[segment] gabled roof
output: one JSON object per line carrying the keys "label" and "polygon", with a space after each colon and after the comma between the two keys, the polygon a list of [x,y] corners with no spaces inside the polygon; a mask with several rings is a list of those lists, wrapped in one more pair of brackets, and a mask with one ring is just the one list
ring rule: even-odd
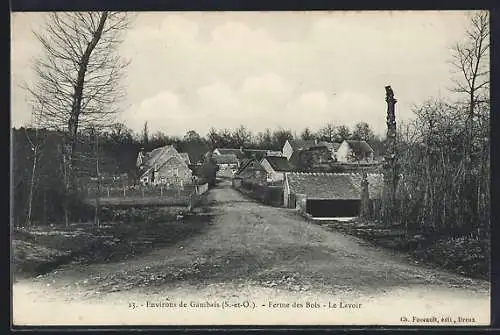
{"label": "gabled roof", "polygon": [[220,152],[221,155],[228,154],[232,154],[237,156],[238,158],[242,153],[243,152],[239,149],[233,148],[217,148],[213,150],[215,151],[216,150]]}
{"label": "gabled roof", "polygon": [[[166,146],[160,147],[155,149],[150,152],[144,154],[142,160],[145,169],[142,175],[146,174],[150,172],[150,170],[154,168],[155,164],[158,165],[157,168],[164,165],[165,163],[173,157],[178,157],[181,162],[188,164],[185,160],[171,144]],[[139,156],[143,155],[139,152]]]}
{"label": "gabled roof", "polygon": [[238,164],[238,159],[236,155],[232,154],[220,154],[222,155],[217,155],[213,156],[214,162],[217,164]]}
{"label": "gabled roof", "polygon": [[181,152],[183,153],[179,153],[179,154],[184,160],[188,165],[191,164],[189,154],[185,152]]}
{"label": "gabled roof", "polygon": [[[308,198],[317,199],[348,200],[359,200],[361,197],[361,187],[362,175],[359,173],[301,173],[291,172],[286,174],[291,193],[306,195]],[[373,174],[369,173],[367,177],[369,185],[369,195],[371,199],[376,199],[381,197],[383,186],[383,178],[382,174]]]}
{"label": "gabled roof", "polygon": [[274,171],[281,172],[287,172],[295,170],[288,160],[284,157],[270,156],[268,156],[263,159],[267,161],[268,161],[269,165],[273,168]]}
{"label": "gabled roof", "polygon": [[363,140],[346,140],[347,143],[352,149],[356,154],[364,153],[368,153],[373,152],[373,150],[367,142]]}
{"label": "gabled roof", "polygon": [[245,158],[240,162],[240,166],[236,174],[238,174],[246,168],[252,161],[256,161],[255,159],[251,158]]}
{"label": "gabled roof", "polygon": [[297,139],[299,140],[288,140],[289,144],[290,144],[294,151],[297,150],[306,149],[310,147],[314,146],[317,144],[316,140],[303,140]]}
{"label": "gabled roof", "polygon": [[167,146],[160,147],[155,149],[150,152],[144,154],[143,162],[145,166],[150,167],[154,165],[155,163],[159,163],[158,161],[161,156],[168,155],[163,158],[164,159],[165,159],[172,155],[178,154],[177,150],[171,145],[165,145]]}
{"label": "gabled roof", "polygon": [[240,167],[236,173],[237,176],[246,170],[254,170],[252,171],[258,170],[265,171],[264,167],[261,165],[259,160],[252,158],[251,158],[243,161],[240,165]]}

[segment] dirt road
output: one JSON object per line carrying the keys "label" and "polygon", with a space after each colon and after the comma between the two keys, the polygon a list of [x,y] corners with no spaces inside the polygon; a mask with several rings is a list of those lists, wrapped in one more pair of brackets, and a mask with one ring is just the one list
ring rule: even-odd
{"label": "dirt road", "polygon": [[[72,324],[413,324],[425,326],[432,324],[489,324],[489,283],[459,276],[411,262],[404,256],[369,244],[357,238],[326,230],[320,226],[306,222],[292,210],[264,206],[244,197],[226,182],[210,191],[214,219],[203,233],[173,245],[123,262],[81,266],[70,265],[35,279],[14,284],[14,319],[19,323]],[[180,300],[188,304],[186,308],[180,307]]]}

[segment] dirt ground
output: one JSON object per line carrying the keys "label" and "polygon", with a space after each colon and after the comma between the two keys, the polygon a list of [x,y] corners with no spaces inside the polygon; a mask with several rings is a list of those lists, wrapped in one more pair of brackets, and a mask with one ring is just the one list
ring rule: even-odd
{"label": "dirt ground", "polygon": [[[309,223],[292,210],[261,205],[245,197],[231,187],[227,180],[210,191],[212,221],[205,231],[175,244],[121,262],[87,265],[67,265],[37,278],[21,280],[13,285],[13,316],[15,324],[291,324],[409,324],[425,326],[432,324],[489,324],[490,313],[489,282],[471,279],[412,262],[406,256],[371,245],[359,239]],[[164,301],[175,303],[176,307],[165,307]],[[182,309],[181,300],[189,305]]]}

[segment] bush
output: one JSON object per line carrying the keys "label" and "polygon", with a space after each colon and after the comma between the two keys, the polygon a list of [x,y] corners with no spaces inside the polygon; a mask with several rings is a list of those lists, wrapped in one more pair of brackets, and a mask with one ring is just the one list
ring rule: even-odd
{"label": "bush", "polygon": [[488,278],[490,267],[490,246],[488,242],[482,239],[474,238],[458,237],[460,238],[449,238],[437,240],[424,248],[420,248],[413,251],[412,254],[425,261],[430,261],[452,271],[473,277],[484,278]]}
{"label": "bush", "polygon": [[253,183],[246,181],[242,181],[241,186],[246,192],[250,197],[264,204],[279,207],[283,205],[283,187],[261,185]]}

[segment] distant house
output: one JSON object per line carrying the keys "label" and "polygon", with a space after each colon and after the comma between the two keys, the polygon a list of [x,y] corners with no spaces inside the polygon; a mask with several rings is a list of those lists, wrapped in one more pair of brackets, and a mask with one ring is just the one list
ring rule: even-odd
{"label": "distant house", "polygon": [[243,158],[243,152],[241,148],[240,149],[232,148],[215,148],[213,151],[213,156],[228,155],[234,155],[238,158]]}
{"label": "distant house", "polygon": [[284,176],[286,172],[289,172],[294,170],[293,166],[290,163],[285,157],[269,156],[263,158],[260,163],[265,170],[267,174],[267,183],[274,183],[279,182],[284,180]]}
{"label": "distant house", "polygon": [[155,185],[164,184],[168,186],[172,185],[174,187],[183,187],[183,185],[191,183],[192,179],[192,171],[189,167],[189,157],[186,157],[186,154],[179,153],[173,146],[167,145],[153,150],[152,152],[145,153],[141,150],[138,155],[137,161],[137,165],[139,169],[139,181],[144,185]]}
{"label": "distant house", "polygon": [[301,150],[305,150],[315,145],[317,145],[317,140],[287,140],[284,145],[282,149],[282,153],[289,161],[290,159],[294,153],[296,153]]}
{"label": "distant house", "polygon": [[[337,152],[342,143],[313,140],[287,140],[284,145],[282,151],[284,156],[294,164],[296,165],[299,160],[299,156],[301,152],[317,148],[325,148],[331,157],[333,161],[336,161]],[[325,158],[322,160],[330,160],[329,158]]]}
{"label": "distant house", "polygon": [[239,161],[236,155],[232,154],[219,154],[212,157],[213,161],[218,167],[217,176],[224,177],[231,177],[237,170],[239,165]]}
{"label": "distant house", "polygon": [[282,155],[281,151],[272,150],[268,149],[247,149],[243,148],[241,149],[245,158],[254,158],[258,160],[262,160],[264,157],[271,156],[282,156]]}
{"label": "distant house", "polygon": [[318,146],[311,147],[305,150],[298,151],[293,154],[289,161],[292,166],[294,166],[297,171],[328,171],[331,167],[335,160],[332,156],[332,152],[326,146],[322,146],[318,145]]}
{"label": "distant house", "polygon": [[320,146],[323,146],[327,148],[331,154],[332,159],[335,161],[337,160],[337,153],[342,143],[340,142],[333,142],[321,141],[317,144]]}
{"label": "distant house", "polygon": [[242,161],[238,170],[233,177],[243,182],[253,183],[262,185],[267,183],[267,172],[258,160],[252,158],[250,159],[246,159]]}
{"label": "distant house", "polygon": [[[284,185],[284,206],[290,208],[295,208],[307,215],[314,218],[343,217],[354,217],[359,215],[361,203],[361,189],[362,175],[359,173],[303,173],[291,172],[285,174]],[[373,201],[381,198],[383,187],[383,174],[367,173],[369,199],[373,205]]]}
{"label": "distant house", "polygon": [[361,162],[365,162],[369,163],[374,161],[374,151],[366,141],[358,140],[344,140],[340,146],[337,151],[337,161],[344,163]]}

